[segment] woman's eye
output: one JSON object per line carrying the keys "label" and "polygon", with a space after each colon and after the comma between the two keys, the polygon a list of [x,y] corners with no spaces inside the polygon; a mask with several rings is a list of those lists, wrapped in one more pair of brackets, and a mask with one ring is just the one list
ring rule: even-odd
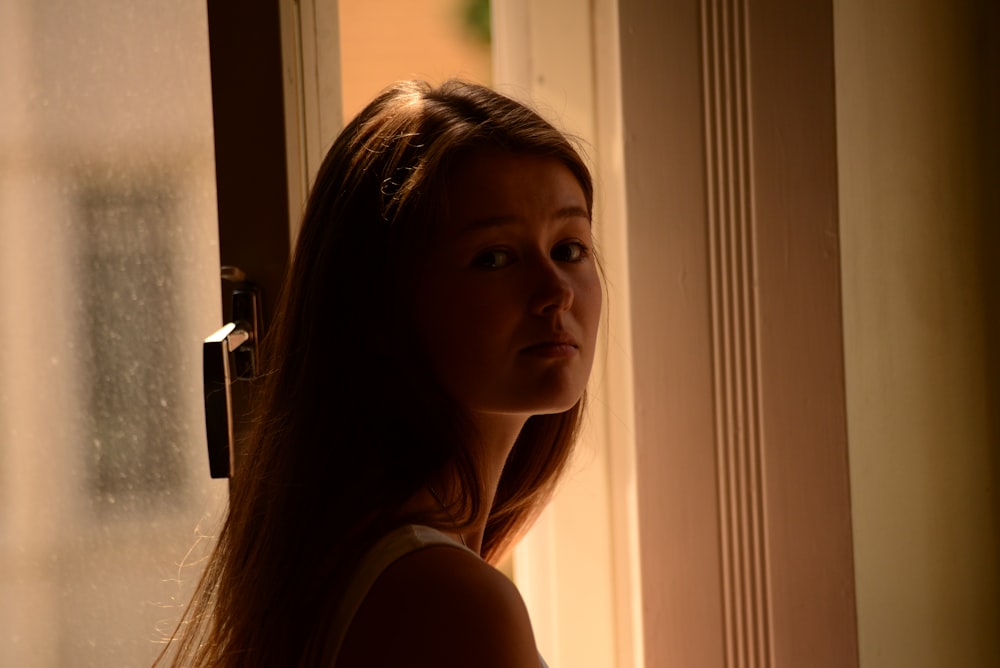
{"label": "woman's eye", "polygon": [[574,241],[558,245],[552,252],[553,259],[565,262],[579,262],[586,258],[589,252],[589,248],[579,241]]}
{"label": "woman's eye", "polygon": [[511,254],[507,251],[499,249],[493,249],[480,254],[472,261],[475,268],[492,270],[502,268],[508,265],[512,260]]}

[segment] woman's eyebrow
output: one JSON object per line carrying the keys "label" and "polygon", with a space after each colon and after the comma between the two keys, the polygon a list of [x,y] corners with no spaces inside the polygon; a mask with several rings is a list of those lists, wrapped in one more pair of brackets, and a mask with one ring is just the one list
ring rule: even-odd
{"label": "woman's eyebrow", "polygon": [[583,208],[575,205],[560,208],[553,217],[555,219],[562,219],[578,217],[584,218],[589,221],[591,218],[590,212]]}

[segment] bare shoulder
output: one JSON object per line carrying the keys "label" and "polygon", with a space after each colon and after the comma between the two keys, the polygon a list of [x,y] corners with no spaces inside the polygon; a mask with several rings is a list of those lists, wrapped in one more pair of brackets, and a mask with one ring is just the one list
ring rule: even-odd
{"label": "bare shoulder", "polygon": [[356,615],[343,645],[337,668],[352,668],[356,666],[430,666],[439,667],[478,666],[485,668],[538,668],[539,660],[526,608],[516,587],[501,573],[467,551],[447,546],[433,546],[411,553],[391,565],[376,582]]}

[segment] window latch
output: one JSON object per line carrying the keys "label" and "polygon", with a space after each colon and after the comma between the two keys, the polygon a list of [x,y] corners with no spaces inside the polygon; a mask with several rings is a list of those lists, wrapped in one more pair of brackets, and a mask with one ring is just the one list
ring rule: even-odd
{"label": "window latch", "polygon": [[237,464],[239,434],[246,420],[247,385],[256,375],[261,312],[259,290],[245,279],[243,272],[235,268],[223,267],[223,278],[236,283],[232,295],[232,320],[205,339],[203,345],[203,369],[206,427],[210,474],[212,478],[231,478]]}

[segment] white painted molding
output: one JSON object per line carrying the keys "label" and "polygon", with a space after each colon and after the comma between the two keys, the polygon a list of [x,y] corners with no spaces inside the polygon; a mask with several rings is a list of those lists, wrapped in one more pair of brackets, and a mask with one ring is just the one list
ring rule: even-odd
{"label": "white painted molding", "polygon": [[760,407],[755,218],[750,123],[749,51],[746,0],[701,0],[701,20],[703,83],[712,345],[722,578],[726,665],[765,668],[774,665],[770,650],[770,615],[767,569],[767,546],[763,500],[763,450]]}

